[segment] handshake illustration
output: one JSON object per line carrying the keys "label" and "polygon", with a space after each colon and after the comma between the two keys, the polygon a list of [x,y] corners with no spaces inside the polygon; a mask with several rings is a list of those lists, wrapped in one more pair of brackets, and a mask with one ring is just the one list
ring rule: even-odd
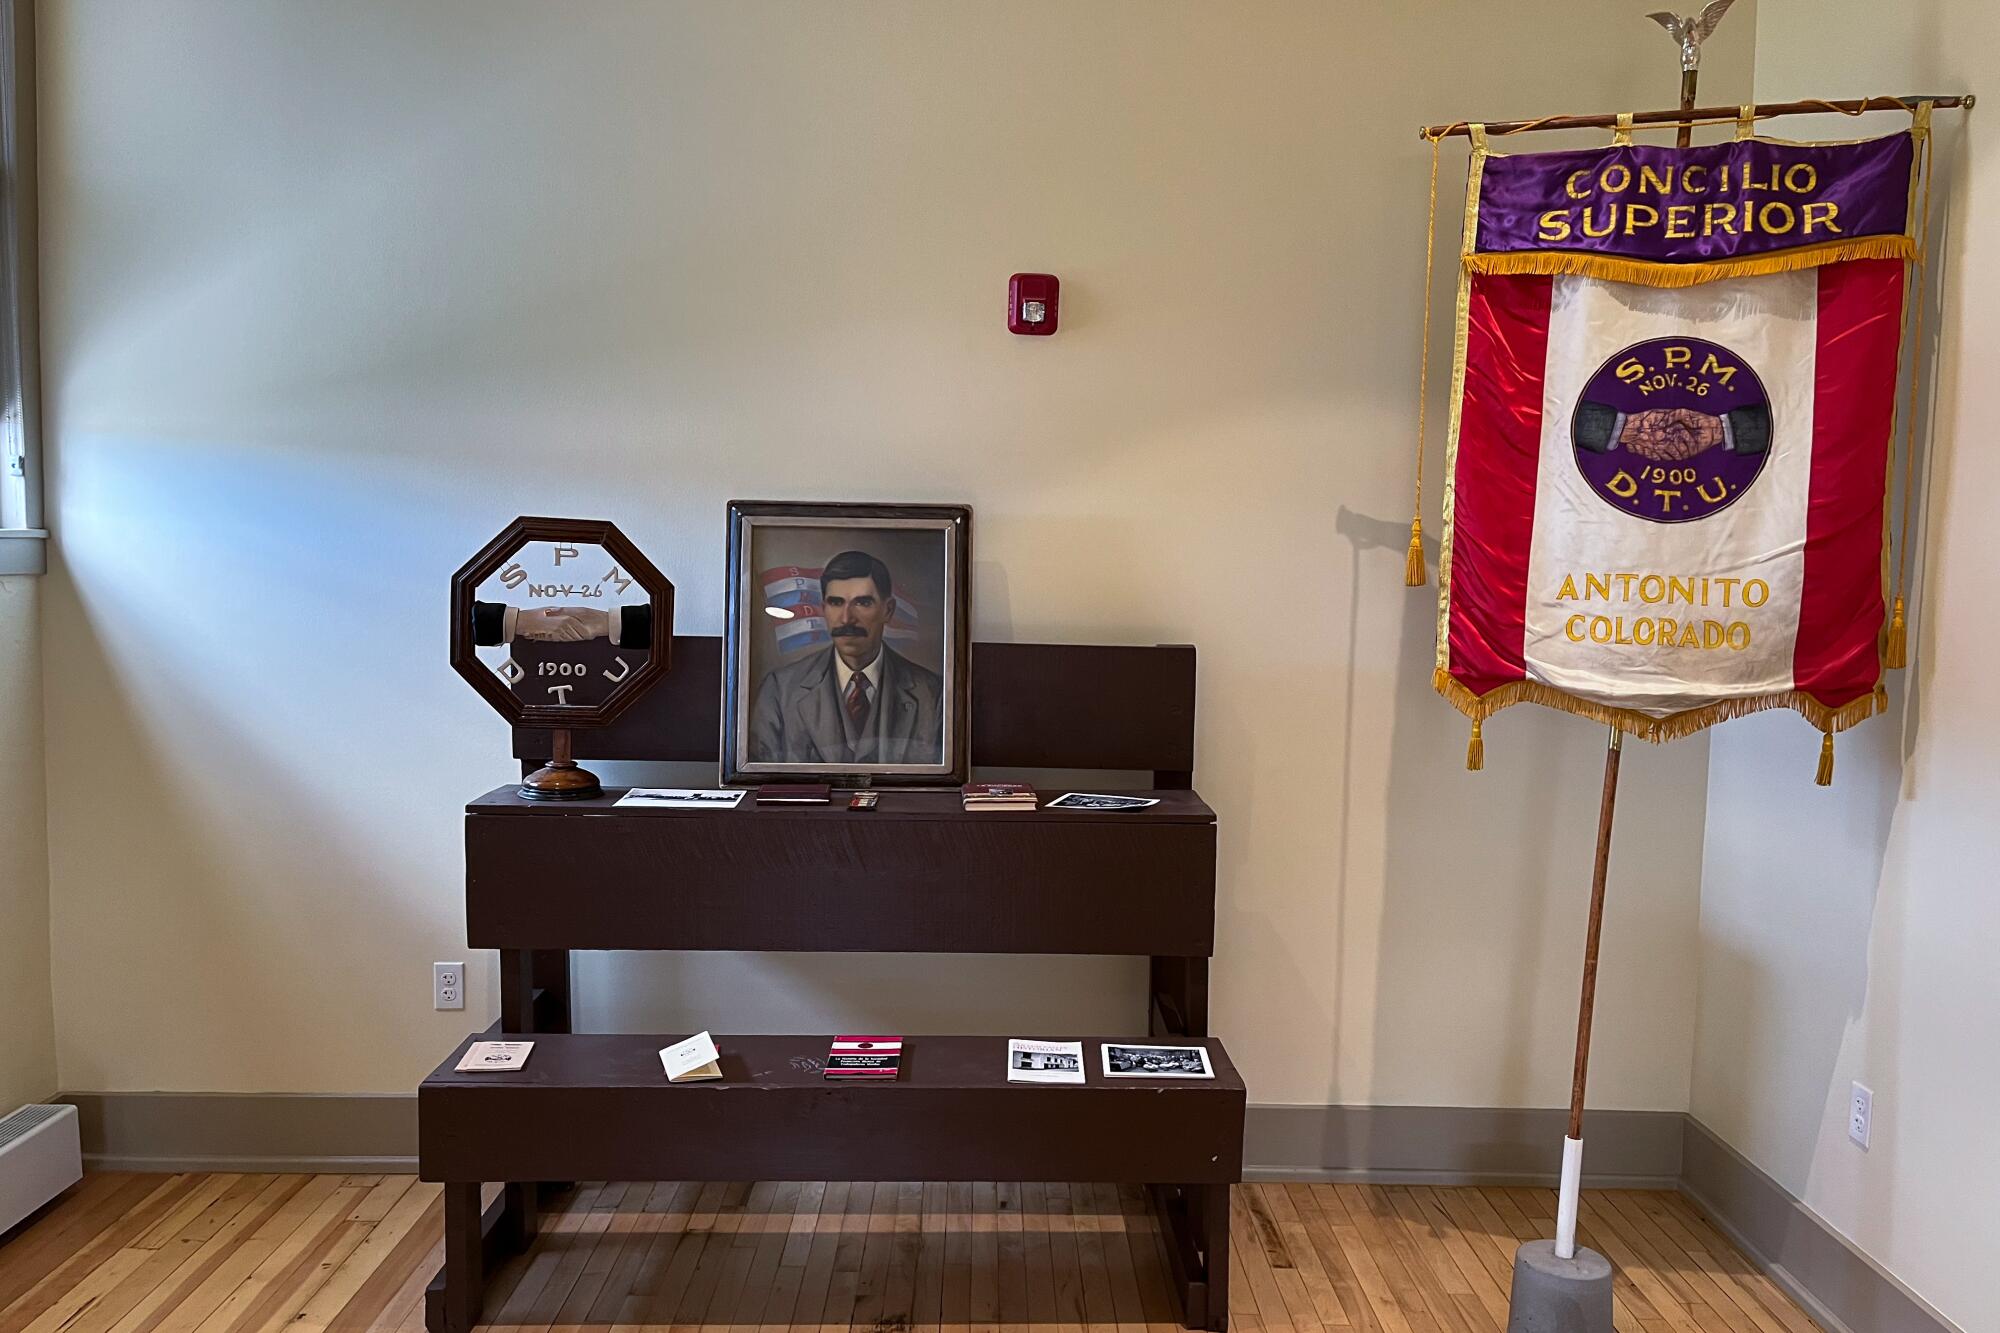
{"label": "handshake illustration", "polygon": [[577,642],[608,637],[616,647],[631,649],[649,648],[651,640],[651,607],[647,604],[599,609],[576,605],[556,605],[517,609],[498,602],[473,602],[473,632],[476,645],[498,645],[521,639],[549,642]]}
{"label": "handshake illustration", "polygon": [[1628,414],[1606,404],[1585,401],[1578,406],[1573,433],[1578,446],[1602,454],[1622,446],[1637,456],[1655,462],[1676,462],[1689,459],[1718,446],[1734,454],[1761,454],[1768,451],[1770,442],[1770,413],[1767,405],[1744,406],[1719,416],[1688,407],[1658,408]]}
{"label": "handshake illustration", "polygon": [[577,641],[610,636],[610,612],[579,606],[547,606],[518,610],[515,620],[514,633],[516,637],[545,641]]}

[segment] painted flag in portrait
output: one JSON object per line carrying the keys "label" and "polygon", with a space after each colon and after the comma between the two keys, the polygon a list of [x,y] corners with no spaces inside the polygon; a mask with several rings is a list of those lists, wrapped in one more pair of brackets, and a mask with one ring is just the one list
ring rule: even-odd
{"label": "painted flag in portrait", "polygon": [[[821,602],[820,567],[785,565],[763,570],[760,576],[767,616],[775,622],[773,631],[780,654],[791,657],[832,642]],[[909,643],[920,637],[920,607],[904,592],[894,594],[895,608],[883,636],[893,643]]]}
{"label": "painted flag in portrait", "polygon": [[1688,149],[1631,145],[1520,156],[1491,155],[1475,133],[1462,261],[1442,545],[1436,688],[1475,723],[1470,766],[1483,763],[1480,723],[1502,707],[1530,701],[1596,719],[1657,742],[1762,708],[1791,707],[1825,733],[1821,780],[1831,779],[1831,735],[1879,710],[1889,650],[1887,505],[1908,262],[1916,252],[1912,200],[1927,115],[1909,133],[1852,144],[1794,144],[1752,138]]}

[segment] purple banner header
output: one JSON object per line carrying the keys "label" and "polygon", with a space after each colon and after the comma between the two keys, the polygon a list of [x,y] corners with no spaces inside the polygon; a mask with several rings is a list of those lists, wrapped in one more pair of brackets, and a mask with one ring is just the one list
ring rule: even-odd
{"label": "purple banner header", "polygon": [[1637,145],[1487,158],[1483,168],[1475,252],[1568,251],[1663,263],[1701,263],[1873,236],[1905,235],[1914,146],[1908,133],[1850,144],[1794,144],[1754,139],[1684,149]]}

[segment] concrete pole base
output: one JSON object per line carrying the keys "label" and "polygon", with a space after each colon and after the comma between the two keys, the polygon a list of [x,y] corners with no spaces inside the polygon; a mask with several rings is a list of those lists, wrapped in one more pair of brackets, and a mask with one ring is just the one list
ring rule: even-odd
{"label": "concrete pole base", "polygon": [[1580,1246],[1571,1260],[1557,1258],[1553,1241],[1539,1240],[1523,1244],[1517,1252],[1513,1273],[1508,1333],[1613,1333],[1612,1266],[1604,1256]]}

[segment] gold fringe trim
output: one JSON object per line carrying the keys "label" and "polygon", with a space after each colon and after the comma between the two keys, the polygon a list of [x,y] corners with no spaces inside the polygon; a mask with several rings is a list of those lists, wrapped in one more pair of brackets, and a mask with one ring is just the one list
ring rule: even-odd
{"label": "gold fringe trim", "polygon": [[1484,750],[1481,720],[1474,718],[1467,750],[1466,767],[1468,771],[1481,771],[1484,767]]}
{"label": "gold fringe trim", "polygon": [[1888,630],[1884,657],[1886,666],[1892,669],[1904,669],[1907,664],[1907,630],[1904,598],[1900,594],[1894,599],[1891,622]]}
{"label": "gold fringe trim", "polygon": [[1877,690],[1837,708],[1829,708],[1807,693],[1796,691],[1727,700],[1659,718],[1635,711],[1606,706],[1533,681],[1510,681],[1483,695],[1475,695],[1441,668],[1434,672],[1434,689],[1458,710],[1477,723],[1516,703],[1533,703],[1609,725],[1643,740],[1660,743],[1689,736],[1720,722],[1768,710],[1786,708],[1799,712],[1816,728],[1829,734],[1851,728],[1886,708],[1886,691]]}
{"label": "gold fringe trim", "polygon": [[1405,585],[1409,587],[1422,587],[1427,581],[1426,565],[1422,542],[1421,517],[1413,517],[1410,542],[1407,553]]}
{"label": "gold fringe trim", "polygon": [[1610,281],[1661,288],[1683,288],[1727,278],[1797,271],[1849,260],[1866,258],[1915,259],[1915,242],[1906,235],[1879,235],[1793,248],[1752,257],[1695,263],[1664,263],[1569,251],[1516,251],[1467,254],[1462,261],[1467,272],[1483,274],[1579,275]]}
{"label": "gold fringe trim", "polygon": [[1823,738],[1815,780],[1815,785],[1824,787],[1832,784],[1834,765],[1834,740],[1832,732],[1827,732]]}

